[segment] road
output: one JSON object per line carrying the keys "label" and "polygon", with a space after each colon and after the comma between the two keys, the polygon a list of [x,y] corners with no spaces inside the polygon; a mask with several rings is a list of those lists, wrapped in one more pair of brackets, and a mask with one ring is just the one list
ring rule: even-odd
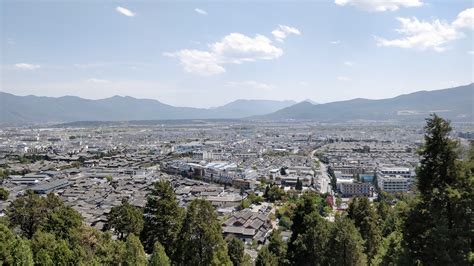
{"label": "road", "polygon": [[316,151],[317,150],[313,150],[310,155],[311,159],[318,161],[319,161],[321,174],[322,174],[322,177],[317,180],[319,182],[320,192],[323,193],[330,193],[332,196],[332,190],[331,186],[330,177],[327,172],[327,165],[321,162],[318,158],[314,156],[314,154]]}

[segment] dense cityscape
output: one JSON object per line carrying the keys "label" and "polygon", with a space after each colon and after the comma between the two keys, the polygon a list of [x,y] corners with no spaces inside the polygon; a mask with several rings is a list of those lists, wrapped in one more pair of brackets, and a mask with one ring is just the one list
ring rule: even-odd
{"label": "dense cityscape", "polygon": [[[161,250],[172,264],[212,264],[215,258],[195,254],[181,262],[185,257],[166,235],[170,225],[161,225],[150,217],[165,215],[171,206],[151,206],[167,199],[175,202],[176,216],[160,217],[178,223],[180,212],[193,206],[200,213],[205,211],[199,208],[212,208],[211,217],[194,217],[218,234],[215,245],[222,245],[226,240],[230,259],[234,265],[249,264],[268,265],[294,263],[298,265],[307,264],[302,259],[314,255],[319,264],[340,265],[339,256],[333,257],[334,261],[324,261],[316,248],[323,243],[309,242],[316,246],[304,246],[294,234],[311,234],[312,230],[324,230],[304,237],[317,238],[309,241],[328,241],[332,239],[327,223],[344,226],[354,226],[355,236],[344,235],[343,244],[352,241],[351,253],[343,265],[400,263],[394,252],[400,252],[401,246],[400,232],[405,218],[399,217],[419,194],[417,172],[420,168],[425,133],[421,124],[402,125],[373,123],[359,124],[326,124],[307,122],[270,122],[260,123],[228,121],[188,121],[146,125],[135,124],[129,125],[64,125],[41,127],[3,128],[0,133],[2,188],[1,212],[4,224],[30,240],[35,262],[48,259],[56,262],[60,259],[69,264],[67,254],[75,261],[80,257],[72,243],[47,251],[38,243],[52,237],[60,240],[78,228],[96,234],[100,232],[111,241],[125,241],[125,253],[138,251],[127,250],[133,241],[143,250],[132,256],[136,261],[129,264],[139,264],[140,256],[155,258],[154,243],[161,241]],[[458,141],[462,159],[466,161],[474,129],[468,124],[456,124],[449,135]],[[61,202],[60,206],[68,210],[41,218],[34,212],[49,200]],[[307,231],[301,229],[306,221],[300,208],[319,208]],[[61,224],[49,229],[43,229],[42,220]],[[366,212],[359,222],[353,208],[364,208],[359,212]],[[71,212],[78,218],[80,224],[70,224]],[[466,263],[472,259],[467,253],[458,258]],[[461,206],[469,218],[471,205]],[[193,230],[177,224],[176,230]],[[213,245],[211,240],[202,240],[204,245]],[[88,264],[91,258],[82,257],[83,263]],[[16,261],[3,257],[7,264]],[[220,258],[219,264],[226,264],[226,259]],[[234,241],[238,243],[239,251],[235,251]],[[107,256],[125,256],[121,253]],[[92,256],[99,256],[95,249]],[[29,240],[17,238],[19,242]]]}

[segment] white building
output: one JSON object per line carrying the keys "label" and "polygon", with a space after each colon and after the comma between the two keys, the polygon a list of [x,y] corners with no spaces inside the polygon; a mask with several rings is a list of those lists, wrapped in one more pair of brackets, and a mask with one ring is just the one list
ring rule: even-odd
{"label": "white building", "polygon": [[383,167],[385,168],[380,168],[379,172],[380,176],[387,176],[391,177],[400,176],[407,178],[409,178],[413,175],[411,175],[411,171],[409,168],[399,167]]}
{"label": "white building", "polygon": [[378,178],[378,185],[381,190],[387,192],[404,192],[408,191],[409,188],[411,183],[411,179],[401,176],[381,176],[379,177]]}

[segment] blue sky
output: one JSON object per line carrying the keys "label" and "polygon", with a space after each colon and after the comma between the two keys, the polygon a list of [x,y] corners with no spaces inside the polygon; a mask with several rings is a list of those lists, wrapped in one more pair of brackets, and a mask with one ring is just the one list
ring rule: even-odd
{"label": "blue sky", "polygon": [[218,106],[236,99],[314,100],[318,103],[357,98],[385,98],[415,91],[445,88],[473,82],[473,24],[474,10],[471,1],[385,0],[285,1],[40,1],[3,1],[1,5],[1,90],[19,95],[63,96],[72,95],[94,99],[120,95],[156,99],[172,105],[203,107]]}

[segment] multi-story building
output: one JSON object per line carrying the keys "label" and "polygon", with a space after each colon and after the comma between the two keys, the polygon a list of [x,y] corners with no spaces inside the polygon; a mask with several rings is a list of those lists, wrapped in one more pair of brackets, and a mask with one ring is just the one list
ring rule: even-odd
{"label": "multi-story building", "polygon": [[342,182],[339,187],[340,191],[343,196],[371,196],[373,195],[373,191],[372,187],[369,183],[355,182]]}
{"label": "multi-story building", "polygon": [[409,178],[412,176],[409,168],[399,167],[385,167],[379,169],[379,174],[382,176],[387,176],[391,177],[400,176],[407,178]]}
{"label": "multi-story building", "polygon": [[411,183],[411,179],[401,176],[381,176],[377,179],[380,190],[387,192],[404,192],[408,191]]}

